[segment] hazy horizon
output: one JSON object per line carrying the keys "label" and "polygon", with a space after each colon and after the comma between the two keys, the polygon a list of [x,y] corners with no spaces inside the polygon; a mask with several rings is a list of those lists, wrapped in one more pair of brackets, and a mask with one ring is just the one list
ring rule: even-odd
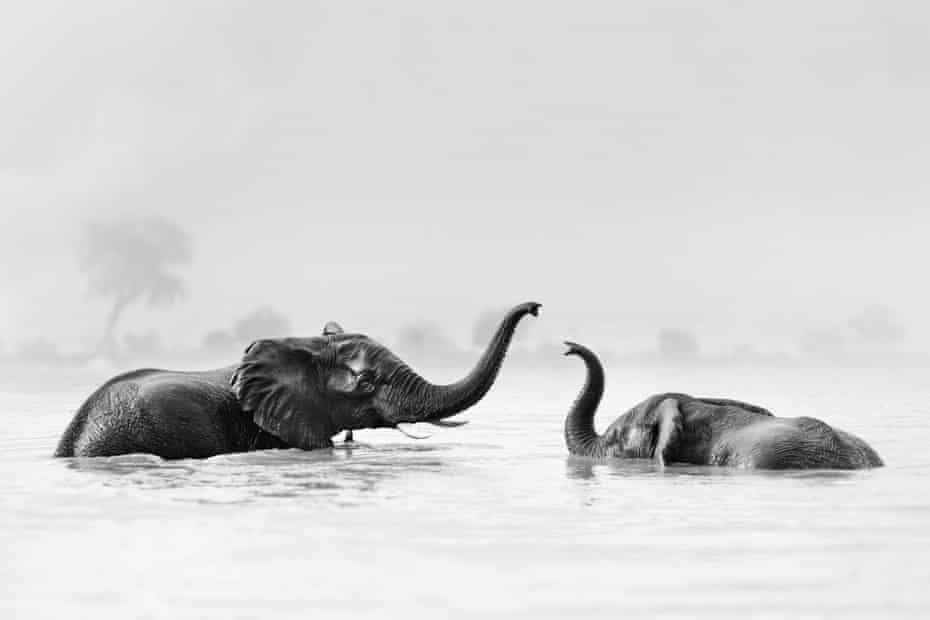
{"label": "hazy horizon", "polygon": [[600,3],[471,4],[467,9],[419,3],[293,6],[280,11],[238,3],[123,8],[120,3],[30,3],[0,22],[0,65],[7,93],[0,101],[0,288],[0,351],[12,352],[43,338],[65,351],[89,350],[100,339],[110,302],[91,296],[76,257],[85,223],[140,215],[162,217],[190,234],[192,262],[175,270],[188,294],[168,307],[128,307],[119,326],[120,337],[154,330],[167,348],[197,347],[207,335],[267,306],[286,318],[294,334],[315,334],[328,319],[391,342],[406,325],[430,322],[452,341],[466,346],[481,314],[527,300],[543,302],[541,317],[525,328],[533,346],[571,339],[620,354],[652,350],[661,329],[691,333],[706,355],[725,355],[743,346],[767,353],[823,351],[853,355],[930,351],[930,296],[918,278],[928,258],[930,139],[927,10],[921,3],[862,4],[822,2],[747,8],[730,3],[622,5]]}

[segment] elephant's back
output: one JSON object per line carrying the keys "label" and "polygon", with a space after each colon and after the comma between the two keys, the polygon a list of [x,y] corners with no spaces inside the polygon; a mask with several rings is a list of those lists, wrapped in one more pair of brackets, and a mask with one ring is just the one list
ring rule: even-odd
{"label": "elephant's back", "polygon": [[59,440],[54,456],[61,457],[86,456],[83,452],[87,442],[100,432],[101,412],[129,406],[134,402],[139,390],[137,381],[143,381],[154,374],[164,372],[157,369],[146,368],[130,371],[113,377],[88,396],[78,409]]}
{"label": "elephant's back", "polygon": [[848,469],[854,469],[883,466],[883,462],[875,450],[860,438],[848,432],[835,427],[819,419],[810,417],[800,417],[791,419],[799,429],[805,441],[820,447],[822,458],[813,466]]}
{"label": "elephant's back", "polygon": [[226,369],[191,373],[156,369],[140,369],[114,377],[89,396],[78,410],[62,437],[55,452],[55,456],[105,456],[141,452],[172,458],[183,456],[207,456],[229,451],[248,423],[243,419],[236,400],[228,384]]}
{"label": "elephant's back", "polygon": [[836,436],[836,440],[844,449],[844,453],[848,455],[847,459],[852,468],[859,468],[880,467],[885,464],[877,452],[864,440],[853,434],[835,427],[831,427]]}
{"label": "elephant's back", "polygon": [[842,469],[853,469],[877,467],[883,464],[878,454],[864,441],[848,432],[837,429],[819,419],[808,417],[788,418],[773,417],[766,419],[761,419],[729,435],[715,447],[713,461],[717,464],[765,469],[814,469],[819,468]]}

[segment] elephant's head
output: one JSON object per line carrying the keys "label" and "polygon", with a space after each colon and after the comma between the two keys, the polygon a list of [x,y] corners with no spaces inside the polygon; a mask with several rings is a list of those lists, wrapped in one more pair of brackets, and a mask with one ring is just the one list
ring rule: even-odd
{"label": "elephant's head", "polygon": [[528,314],[537,315],[540,303],[524,303],[514,308],[505,316],[478,364],[463,380],[447,385],[433,385],[412,370],[384,346],[362,334],[347,334],[335,323],[328,323],[319,337],[258,340],[248,347],[238,368],[231,378],[231,384],[243,410],[251,415],[257,425],[292,446],[307,449],[331,446],[330,438],[341,431],[365,428],[394,427],[401,423],[424,422],[441,425],[456,425],[442,420],[458,413],[477,403],[493,385],[519,319]]}

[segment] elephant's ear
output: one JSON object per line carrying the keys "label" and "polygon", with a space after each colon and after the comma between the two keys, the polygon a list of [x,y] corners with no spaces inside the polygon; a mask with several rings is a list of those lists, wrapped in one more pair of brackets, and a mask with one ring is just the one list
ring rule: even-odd
{"label": "elephant's ear", "polygon": [[333,321],[328,321],[325,325],[323,329],[322,335],[326,336],[333,335],[339,335],[344,334],[343,328],[337,323]]}
{"label": "elephant's ear", "polygon": [[289,340],[262,340],[254,342],[245,350],[241,363],[231,379],[231,385],[243,411],[250,415],[258,426],[292,446],[308,450],[333,446],[330,438],[335,432],[328,413],[321,401],[318,358],[320,353],[310,346],[313,339],[295,341]]}

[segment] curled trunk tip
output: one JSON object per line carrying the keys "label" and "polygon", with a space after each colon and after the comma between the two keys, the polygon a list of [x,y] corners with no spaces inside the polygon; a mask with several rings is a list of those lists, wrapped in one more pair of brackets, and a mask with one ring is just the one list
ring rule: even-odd
{"label": "curled trunk tip", "polygon": [[511,310],[510,314],[518,314],[521,316],[525,314],[530,314],[537,317],[542,304],[537,302],[526,302],[517,306]]}
{"label": "curled trunk tip", "polygon": [[597,361],[596,355],[593,352],[583,345],[569,341],[563,341],[567,348],[564,354],[566,356],[572,356],[572,355],[584,358],[592,358]]}

